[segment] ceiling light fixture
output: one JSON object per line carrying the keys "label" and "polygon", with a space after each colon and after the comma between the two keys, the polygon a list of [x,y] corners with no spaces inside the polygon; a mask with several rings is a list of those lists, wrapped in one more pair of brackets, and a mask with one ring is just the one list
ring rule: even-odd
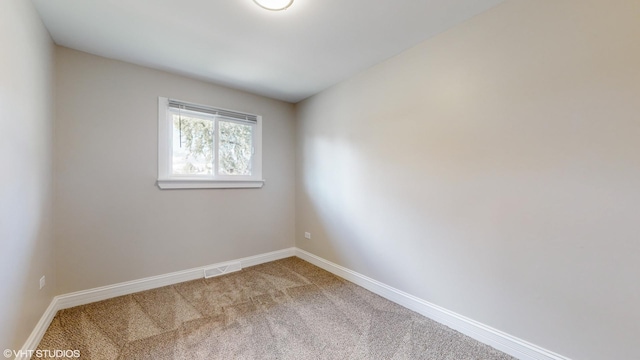
{"label": "ceiling light fixture", "polygon": [[285,10],[291,6],[294,0],[253,0],[256,4],[263,8],[267,10],[274,11],[278,11]]}

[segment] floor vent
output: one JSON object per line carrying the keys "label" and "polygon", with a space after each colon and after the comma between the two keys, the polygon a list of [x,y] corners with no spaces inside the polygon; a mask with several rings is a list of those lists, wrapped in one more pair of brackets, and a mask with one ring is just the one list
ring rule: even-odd
{"label": "floor vent", "polygon": [[241,262],[229,262],[231,263],[226,263],[210,268],[204,269],[204,277],[209,278],[233,272],[242,270]]}

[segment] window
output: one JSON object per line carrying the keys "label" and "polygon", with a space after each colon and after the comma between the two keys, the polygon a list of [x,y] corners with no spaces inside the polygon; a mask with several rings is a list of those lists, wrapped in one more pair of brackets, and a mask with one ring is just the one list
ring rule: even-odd
{"label": "window", "polygon": [[159,97],[159,123],[158,186],[162,189],[195,188],[258,188],[263,186],[261,170],[261,116],[195,104]]}

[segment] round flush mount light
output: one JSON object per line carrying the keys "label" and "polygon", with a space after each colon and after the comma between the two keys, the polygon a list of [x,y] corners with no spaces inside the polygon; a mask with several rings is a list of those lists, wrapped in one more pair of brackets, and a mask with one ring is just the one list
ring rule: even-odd
{"label": "round flush mount light", "polygon": [[278,11],[285,10],[291,6],[294,0],[253,0],[256,4],[263,8],[267,10],[274,11]]}

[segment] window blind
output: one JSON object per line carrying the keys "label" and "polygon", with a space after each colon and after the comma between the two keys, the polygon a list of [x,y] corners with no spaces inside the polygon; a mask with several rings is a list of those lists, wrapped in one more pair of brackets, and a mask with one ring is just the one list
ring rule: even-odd
{"label": "window blind", "polygon": [[168,99],[168,104],[169,108],[179,109],[184,110],[198,112],[218,116],[235,120],[245,122],[256,124],[258,116],[256,115],[244,113],[211,107],[189,103],[184,102],[172,99]]}

